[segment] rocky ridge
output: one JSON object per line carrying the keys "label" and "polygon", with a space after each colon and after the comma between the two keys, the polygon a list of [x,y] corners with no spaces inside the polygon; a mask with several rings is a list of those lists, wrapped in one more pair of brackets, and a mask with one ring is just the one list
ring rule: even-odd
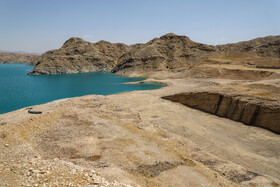
{"label": "rocky ridge", "polygon": [[172,33],[163,36],[159,38],[156,38],[143,45],[139,48],[132,50],[128,53],[123,56],[118,64],[113,70],[112,72],[124,71],[130,71],[130,70],[139,72],[144,71],[153,71],[175,69],[184,69],[188,68],[208,56],[212,52],[216,51],[215,47],[199,43],[194,42],[185,36],[179,36]]}
{"label": "rocky ridge", "polygon": [[118,58],[122,55],[127,52],[129,47],[127,45],[119,43],[113,44],[109,42],[104,41],[100,41],[96,43],[87,42],[80,38],[73,37],[66,41],[60,49],[48,51],[41,56],[35,59],[34,62],[38,65],[28,74],[32,75],[47,74],[55,74],[76,73],[85,72],[106,71],[110,71],[116,64]]}
{"label": "rocky ridge", "polygon": [[280,58],[280,36],[269,36],[265,37],[260,37],[252,40],[235,43],[231,44],[221,45],[215,46],[220,50],[221,50],[226,53],[241,52],[245,52],[263,57],[271,57]]}
{"label": "rocky ridge", "polygon": [[231,54],[240,57],[240,54],[247,56],[261,57],[280,58],[280,36],[270,36],[233,44],[230,44],[214,46],[198,43],[191,40],[187,37],[169,33],[159,38],[155,38],[145,44],[126,45],[121,43],[114,44],[106,41],[100,41],[96,43],[87,42],[80,38],[74,37],[66,41],[60,49],[52,50],[47,52],[33,61],[37,66],[29,73],[30,75],[51,74],[77,73],[86,72],[104,71],[122,74],[129,74],[132,72],[163,71],[173,71],[178,72],[189,68],[202,61],[222,54],[226,55]]}

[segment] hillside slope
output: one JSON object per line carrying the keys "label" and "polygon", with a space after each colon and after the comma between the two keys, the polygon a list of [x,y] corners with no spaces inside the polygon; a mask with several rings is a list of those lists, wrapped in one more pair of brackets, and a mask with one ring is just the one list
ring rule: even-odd
{"label": "hillside slope", "polygon": [[[126,45],[121,43],[114,44],[106,41],[100,41],[96,43],[87,42],[80,38],[73,37],[66,41],[60,49],[51,50],[34,60],[34,63],[38,65],[28,74],[32,75],[51,74],[77,73],[103,71],[127,75],[136,72],[139,74],[146,72],[162,71],[168,71],[179,72],[183,70],[188,69],[199,62],[218,57],[219,59],[223,54],[227,58],[240,58],[249,57],[251,59],[260,61],[260,57],[262,62],[268,63],[273,61],[274,66],[277,66],[280,55],[280,36],[270,36],[233,44],[229,44],[214,46],[198,43],[191,40],[187,37],[169,33],[159,38],[155,38],[145,44]],[[272,60],[266,60],[266,58],[271,58]]]}
{"label": "hillside slope", "polygon": [[44,74],[55,74],[74,73],[85,72],[106,71],[110,71],[116,64],[117,59],[123,54],[128,51],[128,46],[124,44],[116,43],[118,44],[113,44],[109,42],[104,41],[100,41],[96,43],[87,42],[80,38],[72,37],[64,43],[60,49],[52,50],[48,51],[41,56],[34,60],[38,64],[29,74],[35,75]]}
{"label": "hillside slope", "polygon": [[174,69],[180,69],[189,67],[203,59],[212,52],[216,51],[215,47],[199,43],[194,42],[185,36],[180,36],[170,33],[158,38],[156,38],[148,42],[139,48],[132,50],[128,53],[123,56],[118,64],[113,70],[113,72],[124,71],[147,71]]}
{"label": "hillside slope", "polygon": [[279,36],[274,36],[260,37],[252,40],[235,43],[231,44],[219,45],[216,47],[226,53],[239,52],[248,52],[248,53],[257,55],[263,57],[269,57],[280,58],[280,36],[278,35]]}

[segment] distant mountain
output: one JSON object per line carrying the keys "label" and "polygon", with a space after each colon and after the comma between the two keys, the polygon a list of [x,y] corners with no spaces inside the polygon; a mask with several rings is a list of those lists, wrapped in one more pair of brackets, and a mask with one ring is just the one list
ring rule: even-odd
{"label": "distant mountain", "polygon": [[26,63],[32,64],[33,60],[39,55],[34,54],[30,54],[25,52],[12,52],[0,50],[0,63],[23,63],[28,62]]}
{"label": "distant mountain", "polygon": [[245,41],[231,44],[222,45],[218,45],[217,48],[223,51],[228,53],[237,52],[246,52],[260,56],[265,57],[271,57],[280,58],[280,36],[268,36],[266,37],[260,37],[249,41]]}
{"label": "distant mountain", "polygon": [[89,72],[102,71],[123,73],[137,71],[135,72],[140,72],[164,70],[179,70],[188,68],[203,60],[208,58],[210,56],[223,54],[240,52],[248,54],[253,54],[262,57],[269,57],[280,58],[280,36],[271,36],[238,43],[214,46],[198,43],[191,40],[187,37],[169,33],[159,38],[155,38],[145,44],[126,45],[121,43],[114,44],[106,41],[100,41],[96,43],[87,42],[80,38],[73,37],[66,41],[60,49],[51,50],[36,58],[33,62],[38,65],[28,74],[34,75],[45,74],[55,74],[72,73]]}

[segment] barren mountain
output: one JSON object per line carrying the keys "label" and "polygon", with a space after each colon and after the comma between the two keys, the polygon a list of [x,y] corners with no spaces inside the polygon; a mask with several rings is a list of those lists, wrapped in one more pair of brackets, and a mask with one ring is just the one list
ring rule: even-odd
{"label": "barren mountain", "polygon": [[37,65],[29,74],[37,75],[40,74],[55,74],[74,73],[85,72],[106,71],[110,71],[116,64],[118,58],[122,55],[127,52],[129,48],[127,45],[119,43],[113,44],[109,42],[104,41],[100,41],[96,43],[87,42],[80,38],[74,37],[66,41],[60,49],[55,50],[51,50],[45,53],[41,56],[34,60]]}
{"label": "barren mountain", "polygon": [[[262,38],[258,38],[253,40],[231,44],[212,46],[195,42],[184,36],[180,36],[170,33],[158,38],[156,38],[144,44],[137,44],[129,46],[121,43],[112,44],[106,41],[100,41],[96,43],[87,42],[80,38],[73,37],[66,41],[60,49],[50,50],[33,61],[37,65],[29,74],[33,75],[46,74],[54,74],[73,73],[86,72],[105,71],[123,74],[128,74],[134,72],[149,72],[161,70],[174,71],[180,71],[193,66],[199,62],[217,57],[235,58],[246,57],[257,59],[257,66],[259,61],[268,63],[272,63],[277,66],[280,55],[280,36],[270,36]],[[260,58],[272,58],[269,62]]]}
{"label": "barren mountain", "polygon": [[222,45],[218,45],[217,48],[227,53],[238,52],[247,52],[251,54],[253,54],[264,57],[273,57],[280,58],[280,36],[268,36],[266,37],[260,37],[249,41],[245,41],[231,44]]}
{"label": "barren mountain", "polygon": [[110,71],[114,72],[121,71],[123,72],[128,71],[157,70],[162,70],[178,68],[185,68],[190,66],[204,58],[211,52],[215,51],[215,47],[202,44],[191,41],[187,36],[178,36],[171,33],[158,38],[156,38],[144,44],[137,44],[129,46],[120,43],[114,44],[105,41],[101,41],[96,43],[90,43],[78,38],[72,38],[65,42],[61,48],[57,50],[52,50],[47,52],[35,60],[37,64],[36,68],[28,74],[38,75],[39,74],[51,74],[74,73],[83,72],[106,71]]}
{"label": "barren mountain", "polygon": [[170,33],[158,38],[152,40],[138,48],[132,50],[128,53],[123,56],[118,64],[113,70],[113,72],[122,71],[145,71],[149,70],[153,71],[155,70],[178,69],[189,67],[199,61],[206,57],[210,52],[214,52],[216,50],[215,47],[199,43],[194,42],[185,36],[180,36]]}
{"label": "barren mountain", "polygon": [[38,55],[31,54],[25,53],[8,52],[0,52],[0,63],[22,63],[26,62],[30,63],[34,60],[33,59],[37,57]]}

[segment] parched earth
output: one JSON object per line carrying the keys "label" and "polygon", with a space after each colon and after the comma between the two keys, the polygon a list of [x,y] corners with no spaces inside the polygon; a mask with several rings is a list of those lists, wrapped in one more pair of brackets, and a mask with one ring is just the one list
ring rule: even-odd
{"label": "parched earth", "polygon": [[39,56],[35,54],[22,53],[10,52],[1,52],[0,50],[0,64],[3,63],[24,63],[28,62],[30,66],[31,65],[37,65],[32,63],[33,60]]}
{"label": "parched earth", "polygon": [[[55,101],[43,105],[33,106],[33,110],[43,111],[42,115],[28,114],[27,108],[0,115],[0,186],[145,186],[280,186],[280,136],[270,131],[257,127],[247,125],[187,107],[182,104],[163,99],[161,97],[183,92],[214,91],[236,93],[263,98],[270,98],[276,106],[279,101],[279,87],[278,70],[274,70],[275,76],[270,79],[252,80],[240,79],[226,79],[217,74],[210,77],[206,70],[198,76],[192,75],[205,65],[202,64],[189,72],[191,76],[187,77],[180,72],[161,77],[162,73],[154,74],[158,79],[151,78],[146,81],[160,82],[168,86],[157,90],[149,91],[137,91],[106,96],[93,95]],[[227,70],[238,69],[238,66],[231,67],[227,66],[217,70],[219,72]],[[207,67],[213,69],[215,65]]]}

